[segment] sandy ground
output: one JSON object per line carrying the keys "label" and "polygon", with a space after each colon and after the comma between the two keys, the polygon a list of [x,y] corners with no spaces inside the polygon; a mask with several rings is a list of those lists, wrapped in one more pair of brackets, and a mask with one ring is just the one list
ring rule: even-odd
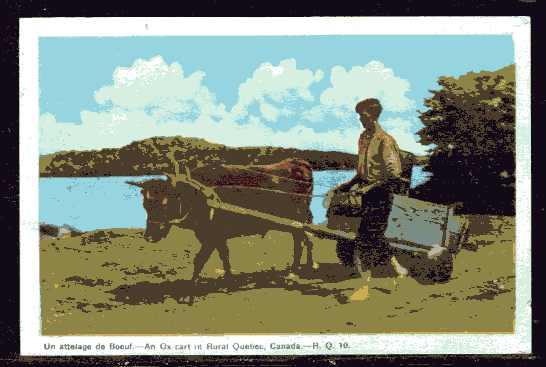
{"label": "sandy ground", "polygon": [[412,278],[402,279],[397,290],[389,294],[380,287],[370,289],[369,298],[364,301],[351,301],[350,296],[364,285],[363,278],[349,279],[335,256],[335,242],[315,238],[314,260],[321,266],[316,270],[303,272],[294,278],[289,278],[286,269],[293,259],[291,237],[286,233],[271,231],[264,238],[257,236],[235,238],[228,241],[235,278],[230,283],[222,279],[222,267],[217,253],[213,253],[202,274],[203,280],[195,288],[189,281],[193,269],[192,260],[199,247],[192,231],[173,228],[167,238],[155,244],[144,241],[141,229],[117,229],[89,232],[79,236],[60,238],[43,237],[40,243],[41,269],[42,331],[45,335],[90,334],[160,334],[339,333],[416,332],[512,332],[514,316],[514,218],[475,216],[471,218],[471,234],[468,245],[456,255],[452,279],[442,284],[422,284]]}

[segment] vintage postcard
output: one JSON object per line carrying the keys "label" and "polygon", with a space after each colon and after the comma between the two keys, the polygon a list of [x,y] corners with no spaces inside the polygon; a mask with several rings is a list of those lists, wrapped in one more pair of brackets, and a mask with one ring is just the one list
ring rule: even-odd
{"label": "vintage postcard", "polygon": [[506,354],[531,352],[530,181],[530,19],[526,17],[307,18],[76,18],[24,19],[20,20],[21,355],[223,355]]}

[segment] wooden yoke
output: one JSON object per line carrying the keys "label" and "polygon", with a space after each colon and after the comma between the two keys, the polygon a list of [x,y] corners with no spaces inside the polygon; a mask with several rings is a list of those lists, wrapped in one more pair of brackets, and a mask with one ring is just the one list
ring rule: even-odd
{"label": "wooden yoke", "polygon": [[174,154],[174,150],[170,150],[169,148],[169,153],[168,151],[167,156],[170,160],[173,166],[173,171],[176,176],[178,176],[180,173],[179,163],[175,158]]}
{"label": "wooden yoke", "polygon": [[173,185],[176,188],[179,182],[180,183],[187,185],[196,191],[201,193],[207,200],[209,199],[217,201],[220,200],[217,194],[213,188],[206,186],[195,180],[191,178],[190,168],[185,164],[185,174],[180,173],[180,164],[176,159],[174,155],[174,150],[169,150],[167,155],[171,162],[173,166],[174,175],[170,174],[166,174]]}

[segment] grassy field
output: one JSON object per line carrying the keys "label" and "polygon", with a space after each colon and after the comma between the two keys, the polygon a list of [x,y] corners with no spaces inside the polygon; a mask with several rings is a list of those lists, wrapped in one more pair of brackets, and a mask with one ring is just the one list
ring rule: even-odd
{"label": "grassy field", "polygon": [[317,270],[305,272],[294,278],[287,277],[286,267],[292,262],[292,238],[286,233],[271,231],[264,238],[257,236],[236,238],[228,242],[235,276],[231,283],[222,279],[221,263],[216,252],[206,265],[201,283],[194,287],[189,281],[193,268],[192,259],[200,247],[191,231],[173,228],[167,238],[155,244],[145,242],[140,229],[115,229],[91,232],[79,236],[60,238],[43,237],[40,243],[41,271],[42,331],[44,335],[137,334],[174,334],[335,333],[420,332],[512,332],[515,302],[514,287],[514,218],[475,216],[471,218],[471,234],[468,246],[457,255],[451,281],[442,284],[424,285],[411,278],[403,279],[397,291],[389,294],[378,288],[371,288],[369,300],[351,302],[349,297],[363,285],[363,279],[349,279],[336,258],[334,241],[315,239],[315,260],[321,265]]}

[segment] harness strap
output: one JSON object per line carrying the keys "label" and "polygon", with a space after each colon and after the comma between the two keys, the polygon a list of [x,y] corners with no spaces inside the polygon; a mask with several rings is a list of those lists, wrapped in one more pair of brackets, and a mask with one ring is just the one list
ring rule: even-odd
{"label": "harness strap", "polygon": [[154,221],[148,220],[149,223],[156,224],[180,224],[184,222],[186,220],[190,213],[190,211],[188,211],[183,217],[182,214],[182,201],[180,196],[176,196],[176,199],[177,197],[179,203],[178,208],[178,214],[181,218],[168,221],[165,222],[161,221]]}

